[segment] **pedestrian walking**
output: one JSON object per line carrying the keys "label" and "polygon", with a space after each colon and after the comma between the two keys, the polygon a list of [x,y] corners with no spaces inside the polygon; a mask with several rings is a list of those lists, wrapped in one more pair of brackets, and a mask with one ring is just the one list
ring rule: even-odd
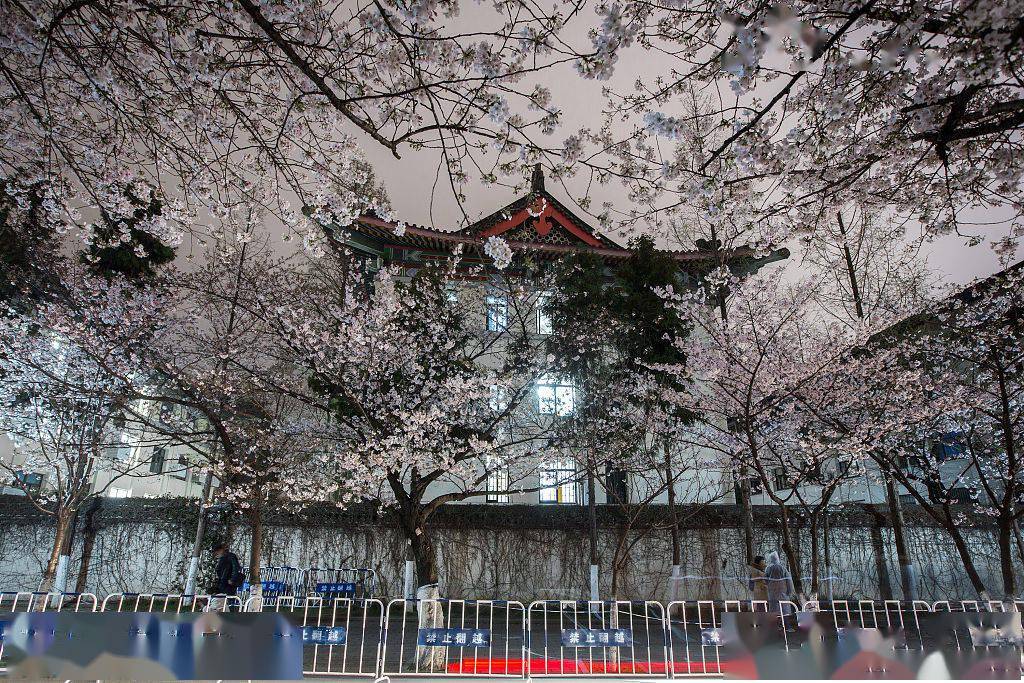
{"label": "pedestrian walking", "polygon": [[229,607],[231,597],[236,596],[244,581],[243,570],[237,555],[230,551],[226,543],[220,543],[213,547],[213,555],[216,561],[215,569],[216,581],[216,593],[223,596]]}

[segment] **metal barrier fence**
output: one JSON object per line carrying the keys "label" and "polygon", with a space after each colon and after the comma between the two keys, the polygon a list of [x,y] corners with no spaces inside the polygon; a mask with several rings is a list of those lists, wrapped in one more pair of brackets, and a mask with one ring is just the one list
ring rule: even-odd
{"label": "metal barrier fence", "polygon": [[338,598],[327,600],[309,597],[304,603],[301,616],[303,626],[312,633],[322,629],[326,632],[326,637],[312,639],[305,649],[303,667],[304,675],[374,677],[378,675],[383,644],[385,624],[385,609],[382,601],[375,599],[360,599]]}
{"label": "metal barrier fence", "polygon": [[[277,596],[271,603],[231,596],[142,593],[117,593],[100,600],[91,593],[0,592],[0,612],[55,611],[179,613],[183,612],[243,610],[279,612],[303,631],[303,672],[308,675],[346,677],[419,676],[528,678],[570,676],[644,678],[723,677],[737,664],[735,645],[722,640],[725,615],[741,613],[749,626],[760,627],[787,651],[799,652],[815,625],[837,637],[851,627],[902,633],[901,649],[921,652],[936,645],[935,634],[954,623],[934,626],[939,614],[978,614],[977,627],[991,626],[1002,612],[1024,612],[1024,601],[1007,602],[971,600],[903,603],[899,601],[768,602],[764,601],[678,601],[674,602],[538,600],[528,604],[506,600],[398,599],[327,598],[304,595]],[[978,647],[975,634],[954,635],[957,649]],[[997,644],[1020,643],[1020,625],[1016,621],[1014,640]],[[924,614],[932,615],[930,631],[920,622]],[[0,638],[0,663],[3,659],[3,642]]]}
{"label": "metal barrier fence", "polygon": [[326,599],[341,598],[350,598],[363,599],[375,597],[377,583],[375,570],[371,568],[330,568],[310,567],[304,571],[304,592],[308,595],[318,595]]}
{"label": "metal barrier fence", "polygon": [[424,600],[397,598],[387,604],[383,645],[380,657],[381,675],[411,676],[438,675],[472,675],[494,677],[522,677],[525,658],[525,610],[522,602],[498,600],[429,599]]}
{"label": "metal barrier fence", "polygon": [[128,592],[108,595],[103,601],[99,610],[105,612],[152,612],[171,613],[213,611],[241,611],[243,601],[236,595],[213,595],[205,594],[197,595],[154,593],[129,593]]}
{"label": "metal barrier fence", "polygon": [[0,612],[57,611],[65,610],[72,611],[97,611],[97,597],[91,593],[4,592],[0,591]]}
{"label": "metal barrier fence", "polygon": [[665,607],[659,602],[601,601],[535,601],[529,605],[528,644],[531,675],[542,676],[584,674],[590,676],[615,675],[648,676],[667,676],[667,647],[665,627]]}
{"label": "metal barrier fence", "polygon": [[[274,600],[282,596],[291,596],[303,594],[305,587],[304,570],[295,567],[285,566],[261,566],[259,570],[260,578],[260,589],[259,594],[266,604],[272,605]],[[243,571],[244,582],[241,591],[244,599],[250,595],[251,591],[249,571],[246,567]]]}

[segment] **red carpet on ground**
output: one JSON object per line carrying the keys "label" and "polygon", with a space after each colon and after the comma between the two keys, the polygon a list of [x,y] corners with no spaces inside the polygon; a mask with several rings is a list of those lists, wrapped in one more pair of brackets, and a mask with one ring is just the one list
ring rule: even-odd
{"label": "red carpet on ground", "polygon": [[[752,673],[756,675],[756,668],[752,672],[753,661],[710,662],[676,662],[672,665],[666,662],[626,662],[618,663],[583,660],[531,658],[525,661],[531,674],[553,674],[557,673],[574,674],[664,674],[672,667],[674,673],[703,674],[715,674],[724,673],[743,678],[748,677]],[[467,658],[456,662],[450,662],[447,667],[447,673],[511,675],[521,675],[524,671],[524,660],[520,658]]]}

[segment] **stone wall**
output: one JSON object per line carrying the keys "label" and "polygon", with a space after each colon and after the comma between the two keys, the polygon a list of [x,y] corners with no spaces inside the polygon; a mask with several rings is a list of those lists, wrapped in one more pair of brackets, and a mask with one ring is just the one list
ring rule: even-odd
{"label": "stone wall", "polygon": [[[460,505],[441,510],[433,523],[444,596],[521,599],[587,596],[589,543],[584,508]],[[151,592],[180,591],[196,519],[195,503],[176,499],[148,500],[106,501],[100,512],[86,589],[100,595],[122,591]],[[406,544],[389,512],[368,508],[352,511],[323,510],[271,516],[265,531],[264,564],[373,567],[377,572],[382,595],[398,595],[401,591]],[[722,506],[683,516],[683,575],[677,594],[681,599],[745,598],[743,545],[737,510]],[[834,597],[880,597],[878,547],[883,548],[885,570],[899,598],[898,574],[890,530],[878,509],[857,508],[838,513],[832,518],[829,538]],[[0,502],[0,590],[35,590],[53,535],[52,523],[15,498]],[[972,598],[972,590],[948,535],[915,511],[908,510],[908,538],[917,568],[920,594],[927,599]],[[654,508],[628,537],[636,542],[619,580],[619,598],[661,600],[667,598],[671,540],[663,525],[665,511]],[[964,529],[983,579],[994,595],[1000,594],[998,555],[993,529],[978,524]],[[622,530],[622,521],[612,507],[600,511],[600,532],[603,593],[611,592],[610,560]],[[771,509],[757,510],[756,552],[764,554],[780,547]],[[232,546],[245,562],[249,531],[238,517],[227,515],[213,529],[232,536]],[[72,586],[79,569],[83,536],[79,530],[69,574]],[[808,529],[800,529],[799,538],[805,563],[809,561]]]}

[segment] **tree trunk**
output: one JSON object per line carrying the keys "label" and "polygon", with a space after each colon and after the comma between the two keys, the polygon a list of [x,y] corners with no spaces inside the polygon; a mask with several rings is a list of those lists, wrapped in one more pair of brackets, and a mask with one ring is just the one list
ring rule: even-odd
{"label": "tree trunk", "polygon": [[819,540],[818,536],[819,526],[816,515],[812,515],[810,525],[811,549],[811,582],[810,591],[814,596],[818,596],[819,590],[819,563],[820,559]]}
{"label": "tree trunk", "polygon": [[892,526],[894,541],[896,548],[900,574],[900,579],[903,596],[903,600],[910,601],[916,599],[916,588],[914,584],[914,572],[906,541],[904,520],[901,501],[898,497],[892,475],[883,470],[883,475],[890,522]]}
{"label": "tree trunk", "polygon": [[435,547],[425,524],[416,526],[412,535],[407,535],[410,543],[410,547],[416,567],[417,582],[419,586],[439,583],[439,574]]}
{"label": "tree trunk", "polygon": [[957,525],[950,512],[948,504],[943,506],[946,519],[946,531],[950,533],[972,585],[977,593],[981,595],[986,593],[986,588],[974,564],[971,553]]}
{"label": "tree trunk", "polygon": [[587,477],[587,495],[590,553],[590,600],[599,600],[598,569],[599,563],[596,506],[596,490],[595,473],[596,465],[591,456],[588,460]]}
{"label": "tree trunk", "polygon": [[670,521],[670,530],[672,550],[672,565],[677,568],[681,563],[681,549],[680,534],[676,504],[676,497],[674,485],[674,475],[672,466],[670,445],[667,439],[663,442],[667,489],[667,498]]}
{"label": "tree trunk", "polygon": [[794,543],[787,509],[785,504],[779,505],[781,513],[781,526],[783,550],[787,558],[790,572],[793,583],[794,591],[798,594],[803,592],[800,564],[799,552]]}
{"label": "tree trunk", "polygon": [[873,548],[879,592],[879,597],[883,600],[887,600],[892,599],[892,586],[888,570],[887,559],[882,531],[883,529],[881,520],[877,520],[871,527],[870,531],[871,543]]}
{"label": "tree trunk", "polygon": [[1022,565],[1024,565],[1024,538],[1022,538],[1019,524],[1016,517],[1013,522],[1013,528],[1018,556]]}
{"label": "tree trunk", "polygon": [[1016,591],[1013,559],[1012,522],[1002,517],[998,521],[998,542],[1000,554],[1000,562],[1004,596],[1010,598],[1014,597]]}
{"label": "tree trunk", "polygon": [[755,554],[754,549],[753,511],[751,498],[750,481],[746,474],[746,467],[741,467],[739,473],[738,489],[740,493],[740,499],[744,539],[744,549],[746,566],[752,565]]}
{"label": "tree trunk", "polygon": [[82,533],[83,545],[80,566],[75,588],[75,593],[81,593],[85,591],[93,549],[98,531],[95,517],[101,505],[101,498],[94,496],[86,513]]}
{"label": "tree trunk", "polygon": [[263,533],[262,512],[261,507],[257,501],[252,507],[249,514],[251,538],[249,565],[249,584],[251,589],[256,590],[261,586],[260,568],[263,545]]}
{"label": "tree trunk", "polygon": [[47,563],[44,569],[39,591],[45,593],[52,589],[60,557],[64,548],[66,539],[70,528],[70,523],[73,515],[68,511],[62,511],[56,515],[55,537]]}

